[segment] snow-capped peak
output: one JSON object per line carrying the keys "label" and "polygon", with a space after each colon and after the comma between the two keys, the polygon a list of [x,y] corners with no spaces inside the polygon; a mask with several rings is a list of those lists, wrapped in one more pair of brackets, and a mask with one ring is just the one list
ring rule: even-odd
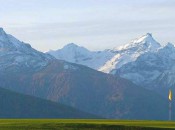
{"label": "snow-capped peak", "polygon": [[22,44],[22,42],[18,40],[14,37],[11,35],[6,33],[3,29],[4,28],[0,28],[0,50],[2,51],[6,50],[4,51],[10,50],[8,51],[13,50],[15,50],[20,47],[26,44]]}
{"label": "snow-capped peak", "polygon": [[112,51],[108,50],[100,51],[91,51],[83,47],[77,45],[73,43],[69,43],[71,44],[68,44],[61,49],[54,51],[49,51],[48,53],[52,55],[58,59],[64,60],[70,62],[84,65],[94,69],[98,69],[103,65],[111,58],[115,55]]}
{"label": "snow-capped peak", "polygon": [[8,38],[8,36],[3,29],[4,28],[0,28],[0,41],[6,41]]}
{"label": "snow-capped peak", "polygon": [[155,50],[159,48],[160,47],[161,47],[160,43],[157,42],[153,37],[151,33],[147,33],[147,34],[139,38],[134,40],[132,43],[133,44],[140,45],[138,44],[143,45],[145,46],[151,50]]}
{"label": "snow-capped peak", "polygon": [[154,40],[151,33],[148,33],[144,35],[139,38],[134,40],[134,43],[146,42],[150,41],[154,41]]}
{"label": "snow-capped peak", "polygon": [[165,46],[166,48],[170,48],[171,49],[175,47],[173,43],[168,42]]}
{"label": "snow-capped peak", "polygon": [[55,58],[79,64],[85,65],[94,69],[108,73],[113,72],[111,71],[121,67],[129,62],[135,61],[139,56],[147,52],[154,52],[158,50],[161,46],[158,42],[154,40],[151,33],[148,33],[132,41],[128,44],[118,47],[112,50],[106,50],[98,52],[99,51],[90,51],[87,49],[83,47],[77,45],[73,43],[70,43],[65,46],[61,49],[59,49],[55,51],[49,51],[48,53],[54,56]]}
{"label": "snow-capped peak", "polygon": [[0,36],[1,34],[1,33],[5,33],[4,29],[1,27],[0,28]]}
{"label": "snow-capped peak", "polygon": [[[61,51],[59,50],[66,52],[68,52],[69,56],[70,54],[71,53],[82,53],[80,54],[84,53],[88,53],[91,52],[87,49],[81,46],[79,46],[74,43],[70,43],[66,45],[61,49],[55,50],[57,51]],[[52,52],[54,52],[53,50]]]}
{"label": "snow-capped peak", "polygon": [[172,53],[175,53],[175,47],[173,43],[168,42],[168,43],[163,46],[160,48],[159,49],[159,53],[163,53],[164,56],[168,54],[168,55]]}
{"label": "snow-capped peak", "polygon": [[167,43],[167,44],[160,48],[158,52],[161,56],[163,59],[163,57],[166,58],[170,58],[175,59],[175,46],[171,43]]}
{"label": "snow-capped peak", "polygon": [[70,43],[66,45],[62,48],[75,48],[80,47],[74,43]]}
{"label": "snow-capped peak", "polygon": [[17,39],[13,36],[9,34],[6,33],[3,29],[4,28],[0,28],[0,52],[15,51],[19,50],[17,51],[26,50],[23,48],[30,48],[32,49],[31,45],[18,40],[19,39]]}
{"label": "snow-capped peak", "polygon": [[18,40],[14,37],[12,35],[8,34],[1,28],[0,29],[0,66],[0,71],[2,68],[2,70],[6,68],[15,68],[14,71],[17,68],[23,67],[24,68],[28,67],[38,69],[42,68],[42,67],[47,65],[51,60],[51,59],[55,59],[53,57],[38,51],[32,48],[29,44],[22,42]]}
{"label": "snow-capped peak", "polygon": [[119,68],[123,66],[123,65],[136,60],[139,56],[147,52],[154,52],[158,50],[161,46],[158,42],[154,40],[151,33],[146,33],[148,34],[144,35],[143,36],[132,41],[128,44],[118,47],[113,50],[117,52],[115,56],[107,62],[106,62],[104,66],[102,66],[99,70],[104,72],[107,73],[115,73],[115,71],[114,70]]}
{"label": "snow-capped peak", "polygon": [[51,51],[47,52],[54,56],[58,59],[64,60],[75,63],[83,59],[87,59],[87,58],[91,57],[91,52],[87,49],[83,47],[77,45],[73,43],[70,43],[68,44],[61,49],[59,49],[55,51]]}
{"label": "snow-capped peak", "polygon": [[149,50],[150,51],[155,51],[159,48],[161,47],[160,43],[159,43],[153,38],[151,33],[147,33],[146,35],[141,36],[141,37],[134,40],[130,42],[130,43],[123,46],[121,46],[115,49],[119,51],[121,50],[125,50],[133,48],[131,49],[141,51]]}
{"label": "snow-capped peak", "polygon": [[[79,53],[83,54],[86,53],[86,54],[90,52],[89,50],[84,47],[76,45],[75,43],[70,43],[66,45],[60,50],[63,50],[69,52],[69,54],[72,53]],[[59,51],[58,49],[57,51]]]}
{"label": "snow-capped peak", "polygon": [[2,32],[3,34],[4,32],[3,28],[0,27],[0,36]]}

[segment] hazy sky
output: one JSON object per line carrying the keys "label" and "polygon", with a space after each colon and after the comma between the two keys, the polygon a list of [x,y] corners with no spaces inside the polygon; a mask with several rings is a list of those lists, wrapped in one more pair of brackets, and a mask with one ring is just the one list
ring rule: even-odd
{"label": "hazy sky", "polygon": [[25,42],[29,43],[35,48],[41,51],[47,51],[50,49],[57,49],[62,47],[68,43],[75,43],[79,45],[87,47],[91,50],[101,50],[107,48],[112,48],[117,46],[128,42],[133,39],[141,36],[148,32],[152,33],[156,40],[163,44],[167,42],[171,42],[175,43],[175,0],[0,0],[0,26],[4,28],[5,31],[13,35],[19,39]]}

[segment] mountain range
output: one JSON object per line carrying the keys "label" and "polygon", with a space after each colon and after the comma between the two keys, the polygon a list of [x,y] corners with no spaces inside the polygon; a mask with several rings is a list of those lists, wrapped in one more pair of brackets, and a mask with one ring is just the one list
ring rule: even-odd
{"label": "mountain range", "polygon": [[[130,44],[124,47],[124,49],[120,48],[111,50],[107,50],[99,52],[91,52],[84,48],[74,44],[70,44],[64,47],[63,50],[58,50],[57,52],[51,51],[54,53],[60,52],[63,58],[57,59],[49,54],[40,52],[32,48],[30,45],[20,41],[8,34],[1,28],[0,31],[0,81],[2,88],[3,88],[24,94],[37,97],[57,103],[61,103],[79,110],[88,113],[102,117],[107,118],[130,119],[159,119],[163,120],[167,119],[168,104],[167,100],[155,92],[141,87],[142,85],[137,85],[127,79],[123,78],[118,71],[123,66],[132,62],[136,62],[139,57],[149,52],[154,54],[161,45],[155,41],[149,33],[140,38],[143,40],[137,39]],[[112,74],[108,74],[95,70],[95,68],[99,70],[103,67],[100,65],[107,63],[108,59],[111,59],[119,54],[121,58],[117,58],[113,63],[116,69],[118,63],[121,66],[116,70],[111,69]],[[84,63],[88,63],[92,68],[89,66]],[[84,62],[81,66],[80,62]],[[69,59],[68,62],[64,60]]]}
{"label": "mountain range", "polygon": [[[78,64],[81,64],[105,73],[116,75],[122,77],[131,81],[137,85],[144,87],[148,89],[159,91],[161,90],[164,95],[164,89],[167,93],[167,90],[175,85],[174,75],[175,71],[174,67],[175,65],[175,46],[171,43],[167,43],[166,45],[162,45],[153,38],[152,34],[148,33],[147,34],[133,40],[128,44],[123,45],[112,49],[108,49],[103,51],[97,52],[87,50],[86,48],[80,47],[74,44],[67,44],[64,48],[54,51],[47,52],[55,57],[55,58]],[[71,57],[69,53],[67,52],[71,52]],[[86,50],[86,54],[85,51],[82,50]]]}
{"label": "mountain range", "polygon": [[77,46],[76,44],[72,43],[69,44],[65,46],[61,49],[59,49],[55,51],[52,50],[46,53],[53,55],[51,56],[53,56],[58,59],[67,61],[72,63],[81,64],[100,71],[107,73],[113,73],[114,70],[119,68],[125,64],[136,60],[139,56],[147,52],[155,52],[159,47],[160,49],[161,45],[153,39],[152,34],[148,33],[147,34],[143,36],[132,41],[128,44],[114,48],[115,49],[107,49],[103,51],[91,51],[83,47]]}

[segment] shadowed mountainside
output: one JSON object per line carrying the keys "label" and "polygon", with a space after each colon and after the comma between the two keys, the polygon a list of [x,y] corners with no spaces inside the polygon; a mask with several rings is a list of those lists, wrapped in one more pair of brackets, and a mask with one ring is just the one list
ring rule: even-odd
{"label": "shadowed mountainside", "polygon": [[80,111],[71,107],[69,107],[65,105],[57,103],[42,99],[34,97],[21,94],[8,90],[1,88],[0,89],[0,113],[0,118],[98,118],[97,116]]}
{"label": "shadowed mountainside", "polygon": [[[108,74],[105,74],[83,66],[62,62],[64,61],[56,61],[51,63],[45,68],[37,72],[31,72],[9,73],[0,74],[0,82],[5,86],[11,86],[6,88],[27,94],[39,97],[53,101],[62,103],[79,109],[86,112],[102,116],[108,118],[136,119],[167,119],[168,105],[168,101],[156,93],[137,86],[131,82],[125,79]],[[65,66],[67,67],[65,70]]]}

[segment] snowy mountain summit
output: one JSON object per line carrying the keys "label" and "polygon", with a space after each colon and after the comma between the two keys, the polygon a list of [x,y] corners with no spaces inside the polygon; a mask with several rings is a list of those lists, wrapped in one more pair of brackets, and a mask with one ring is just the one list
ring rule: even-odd
{"label": "snowy mountain summit", "polygon": [[131,50],[139,52],[146,51],[154,51],[161,46],[158,42],[153,39],[155,38],[153,38],[151,33],[146,33],[148,34],[144,35],[143,36],[132,41],[130,41],[132,42],[123,46],[117,47],[116,50],[124,50],[133,49]]}
{"label": "snowy mountain summit", "polygon": [[5,34],[7,33],[2,29],[4,28],[0,28],[0,42],[1,54],[4,50],[4,52],[10,51],[21,50],[23,50],[25,47],[30,48],[32,47],[28,44],[22,42],[16,39],[16,38],[9,34]]}
{"label": "snowy mountain summit", "polygon": [[109,59],[113,57],[112,56],[115,54],[113,52],[109,50],[101,51],[91,51],[83,47],[77,45],[73,43],[69,43],[71,44],[68,44],[61,49],[54,51],[53,50],[48,52],[48,53],[52,55],[58,59],[63,60],[74,63],[79,64],[81,64],[97,70]]}
{"label": "snowy mountain summit", "polygon": [[136,84],[139,85],[152,89],[155,88],[167,88],[171,87],[175,85],[175,66],[175,48],[173,44],[169,43],[164,46],[160,47],[156,52],[148,52],[138,57],[137,60],[129,63],[116,70],[116,75],[120,75],[122,77],[130,80]]}
{"label": "snowy mountain summit", "polygon": [[64,60],[75,63],[77,62],[77,63],[81,61],[79,60],[85,60],[91,57],[91,52],[85,48],[83,47],[81,47],[73,43],[69,43],[71,44],[68,44],[65,46],[60,50],[54,51],[50,51],[49,53],[59,59]]}
{"label": "snowy mountain summit", "polygon": [[102,51],[91,51],[83,47],[77,46],[76,44],[72,43],[65,46],[61,49],[59,49],[55,51],[49,51],[48,53],[52,55],[58,59],[64,60],[70,62],[84,65],[97,70],[107,73],[115,73],[115,70],[119,68],[123,65],[129,62],[135,61],[140,55],[149,51],[156,51],[161,45],[156,41],[154,39],[150,33],[147,33],[147,34],[130,42],[130,43],[113,49],[109,49]]}
{"label": "snowy mountain summit", "polygon": [[18,69],[22,69],[28,68],[35,69],[39,69],[48,64],[51,59],[55,59],[52,56],[45,54],[34,49],[28,44],[20,41],[11,35],[7,34],[3,29],[4,28],[0,28],[0,66],[0,70],[5,70],[6,68],[11,69],[15,71],[18,71]]}
{"label": "snowy mountain summit", "polygon": [[91,51],[83,47],[77,45],[73,43],[68,44],[61,49],[55,51],[51,51],[46,54],[38,51],[34,49],[28,44],[20,41],[11,35],[7,34],[1,27],[0,30],[0,69],[1,73],[6,72],[19,72],[17,71],[25,72],[42,70],[54,62],[56,58],[64,61],[62,63],[64,64],[63,68],[65,71],[70,70],[77,70],[77,67],[72,64],[65,62],[66,61],[78,64],[84,65],[102,72],[113,74],[130,80],[136,84],[148,88],[169,87],[175,86],[175,52],[175,47],[172,43],[168,43],[162,47],[152,36],[152,34],[148,33],[134,40],[129,43],[122,46],[117,47],[113,49],[109,49],[102,51]]}
{"label": "snowy mountain summit", "polygon": [[175,76],[175,46],[171,43],[167,43],[166,45],[162,46],[154,39],[151,33],[148,33],[144,35],[131,41],[130,43],[117,47],[116,48],[98,52],[90,51],[85,48],[74,45],[68,45],[62,48],[49,54],[56,55],[56,58],[60,59],[79,64],[82,64],[92,68],[103,72],[121,76],[122,77],[130,80],[139,86],[143,86],[149,88],[156,88],[162,86],[162,87],[167,86],[171,87],[171,86],[175,85],[175,80],[174,82]]}
{"label": "snowy mountain summit", "polygon": [[147,34],[130,42],[129,44],[126,44],[122,46],[120,46],[112,50],[116,52],[115,56],[108,61],[107,61],[105,65],[103,65],[100,69],[100,71],[102,71],[106,73],[111,73],[115,74],[115,70],[118,69],[123,66],[123,65],[136,60],[139,56],[147,52],[153,52],[158,50],[161,46],[158,42],[154,40],[154,39],[150,33],[147,33]]}

